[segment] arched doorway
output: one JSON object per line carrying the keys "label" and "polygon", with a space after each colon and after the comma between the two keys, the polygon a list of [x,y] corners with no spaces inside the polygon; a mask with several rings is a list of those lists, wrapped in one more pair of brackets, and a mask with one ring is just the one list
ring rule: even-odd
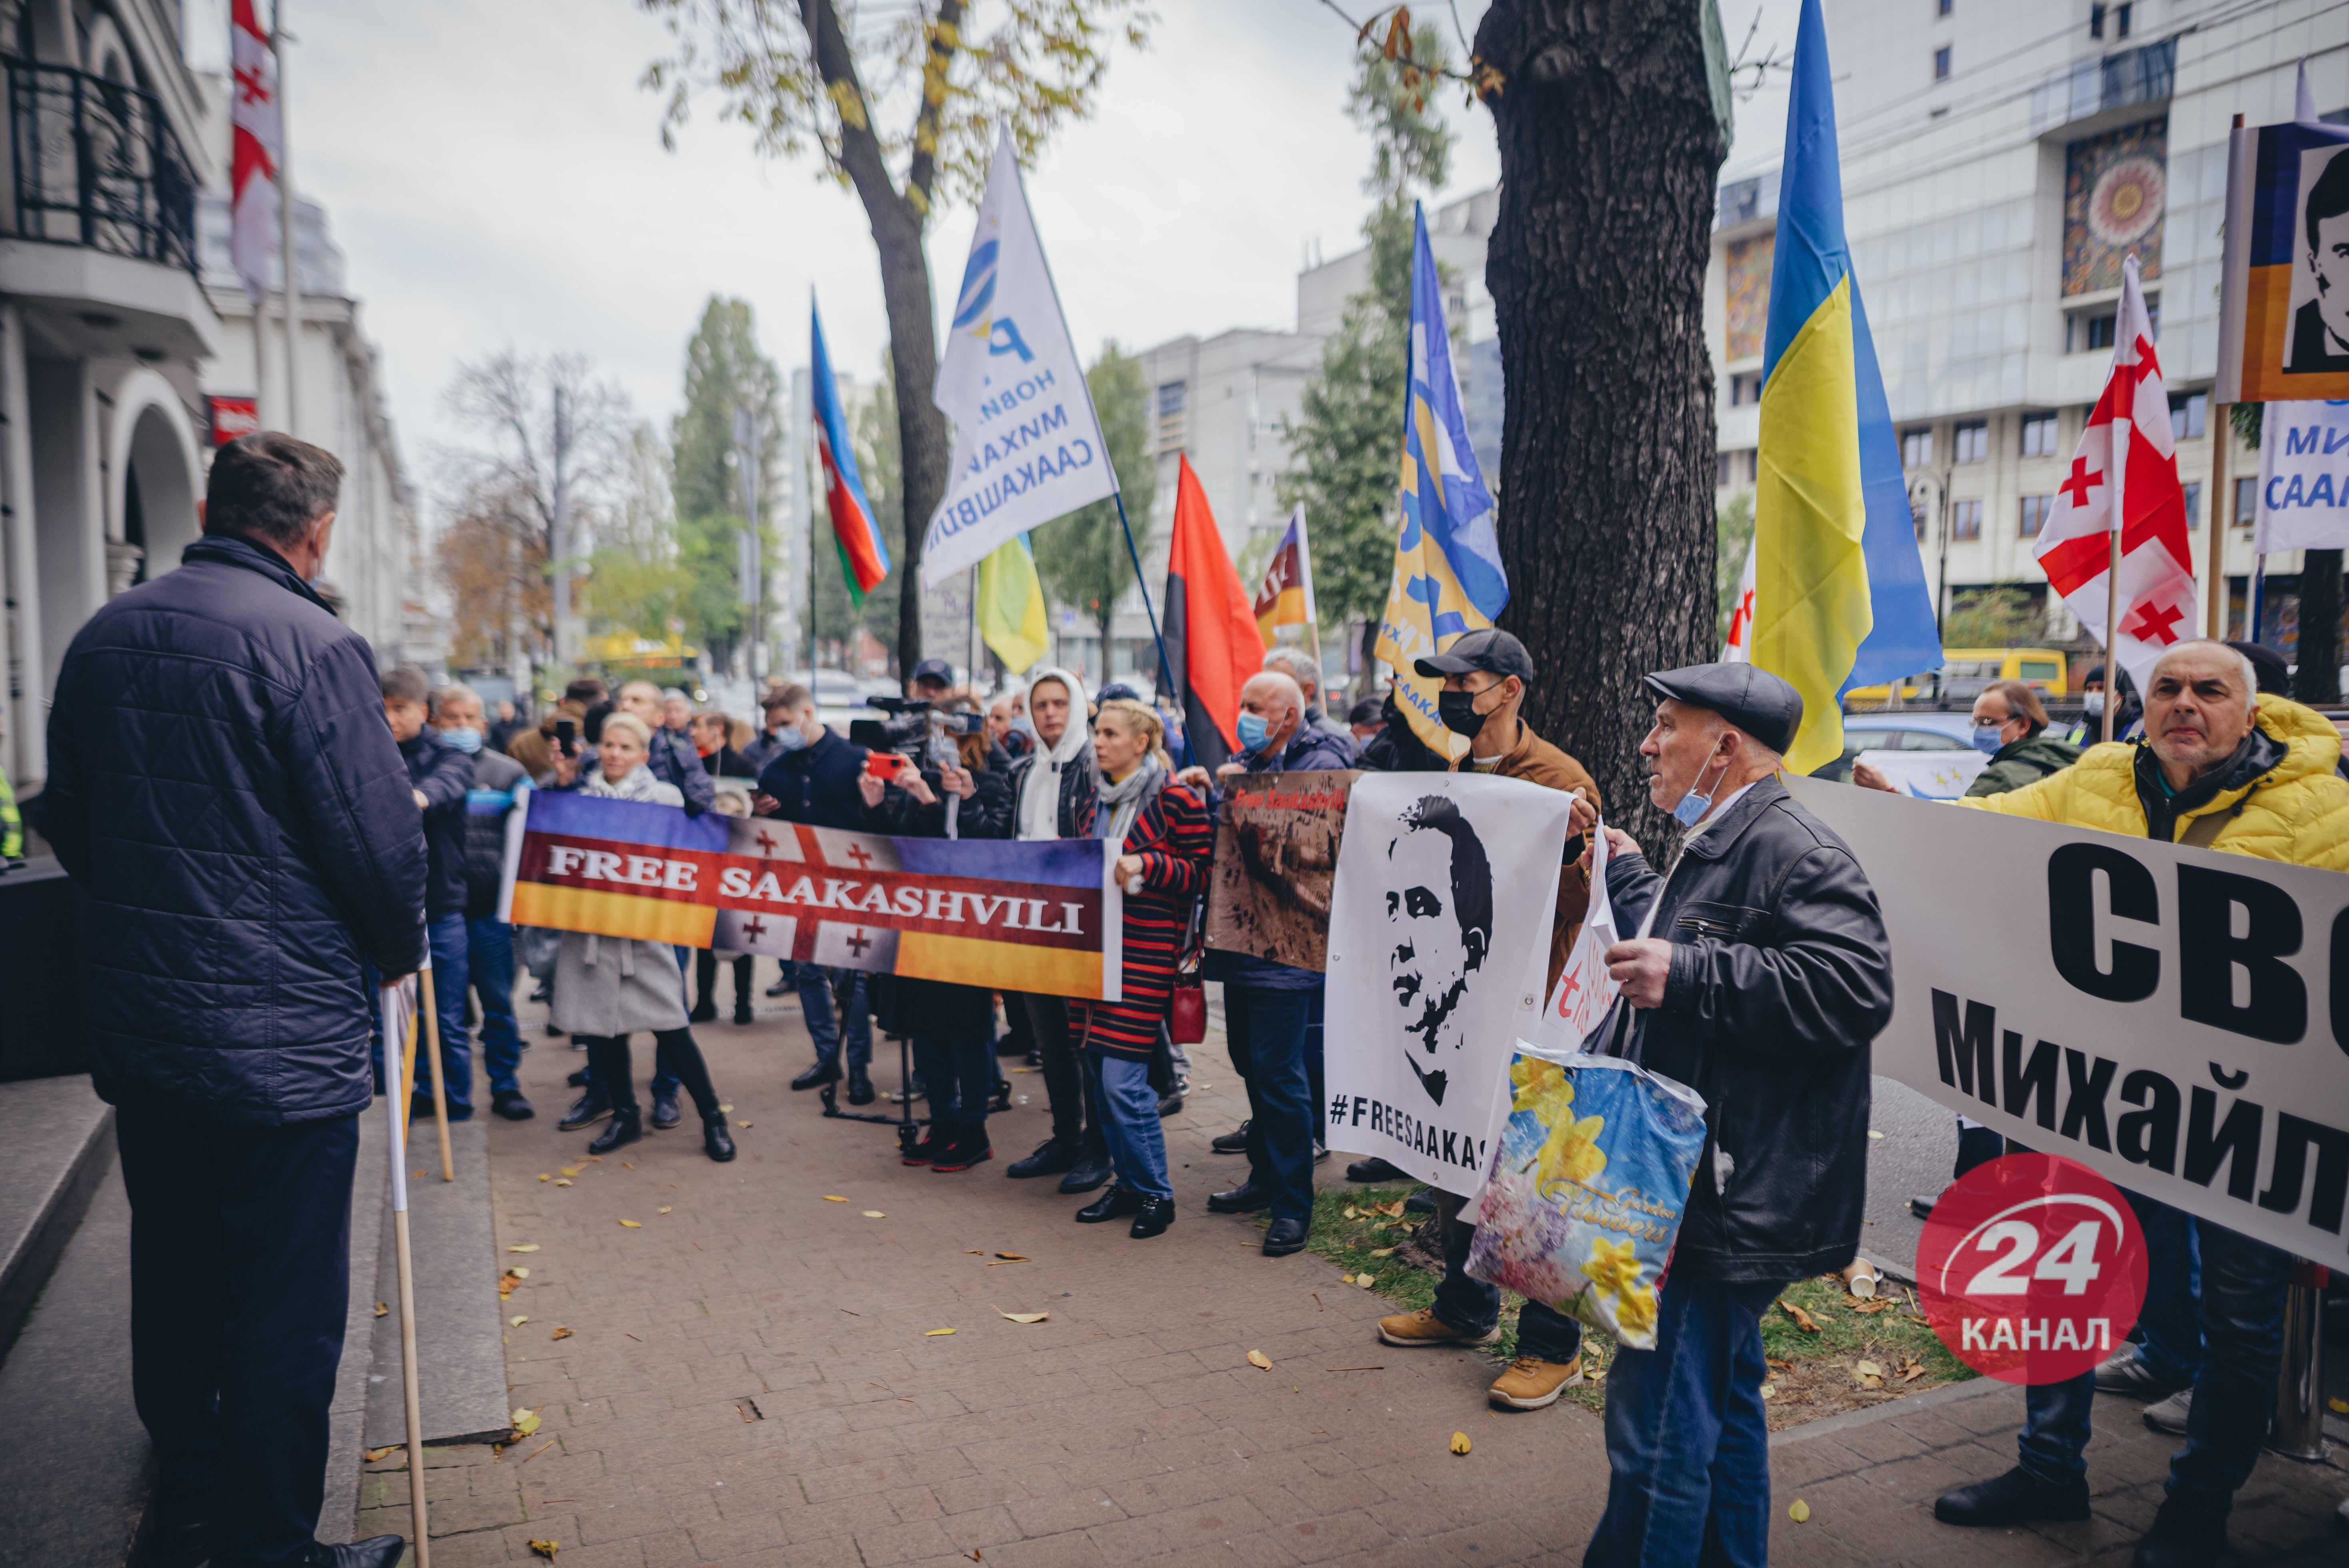
{"label": "arched doorway", "polygon": [[125,480],[123,516],[126,542],[140,545],[144,552],[140,577],[143,580],[177,567],[181,552],[199,537],[196,479],[181,435],[160,406],[150,405],[140,411],[133,429]]}

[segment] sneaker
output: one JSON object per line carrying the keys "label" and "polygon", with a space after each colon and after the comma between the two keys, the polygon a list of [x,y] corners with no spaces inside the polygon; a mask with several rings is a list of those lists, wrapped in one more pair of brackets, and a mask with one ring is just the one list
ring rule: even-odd
{"label": "sneaker", "polygon": [[930,1164],[950,1142],[948,1135],[933,1126],[915,1146],[901,1152],[901,1163],[907,1166],[922,1166]]}
{"label": "sneaker", "polygon": [[1380,1318],[1377,1328],[1380,1339],[1388,1345],[1408,1348],[1439,1346],[1481,1346],[1494,1343],[1499,1336],[1498,1325],[1479,1335],[1464,1334],[1443,1323],[1429,1307],[1415,1312]]}
{"label": "sneaker", "polygon": [[2085,1474],[2053,1483],[2042,1481],[2019,1467],[1992,1479],[1954,1489],[1942,1494],[1934,1504],[1934,1517],[1942,1522],[1967,1527],[2008,1526],[2036,1521],[2080,1521],[2089,1518],[2089,1498]]}
{"label": "sneaker", "polygon": [[2201,1568],[2220,1562],[2226,1554],[2227,1523],[2225,1515],[2215,1516],[2167,1496],[2131,1557],[2131,1568]]}
{"label": "sneaker", "polygon": [[1381,1157],[1371,1157],[1350,1163],[1345,1177],[1351,1181],[1368,1183],[1403,1180],[1408,1180],[1408,1174]]}
{"label": "sneaker", "polygon": [[1250,1122],[1245,1119],[1234,1131],[1215,1137],[1211,1141],[1211,1147],[1215,1152],[1226,1154],[1245,1153],[1247,1148]]}
{"label": "sneaker", "polygon": [[2167,1398],[2147,1405],[2142,1414],[2147,1428],[2168,1436],[2182,1437],[2186,1435],[2194,1395],[2193,1387],[2189,1386],[2179,1389]]}
{"label": "sneaker", "polygon": [[1313,1146],[1313,1162],[1317,1164],[1328,1161],[1330,1151],[1326,1144],[1317,1140]]}
{"label": "sneaker", "polygon": [[2127,1346],[2095,1368],[2095,1386],[2096,1392],[2121,1395],[2148,1401],[2161,1399],[2178,1391],[2181,1385],[2156,1377],[2149,1369],[2134,1346]]}
{"label": "sneaker", "polygon": [[1578,1355],[1564,1364],[1520,1355],[1488,1389],[1488,1401],[1496,1406],[1523,1410],[1542,1408],[1555,1403],[1566,1387],[1579,1386],[1585,1381]]}
{"label": "sneaker", "polygon": [[1177,1090],[1161,1098],[1158,1106],[1158,1115],[1163,1119],[1181,1112],[1185,1104],[1185,1097]]}
{"label": "sneaker", "polygon": [[954,1137],[938,1152],[932,1161],[931,1168],[935,1173],[954,1173],[967,1171],[992,1158],[991,1146],[983,1130],[977,1130]]}
{"label": "sneaker", "polygon": [[492,1106],[493,1112],[503,1119],[516,1121],[533,1119],[535,1112],[531,1103],[517,1088],[493,1092]]}

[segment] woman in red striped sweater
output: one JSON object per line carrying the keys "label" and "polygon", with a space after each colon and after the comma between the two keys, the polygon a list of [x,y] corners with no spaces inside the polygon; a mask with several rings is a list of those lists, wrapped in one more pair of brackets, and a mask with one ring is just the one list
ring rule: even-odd
{"label": "woman in red striped sweater", "polygon": [[1102,702],[1096,718],[1093,743],[1102,781],[1095,826],[1100,836],[1123,847],[1114,872],[1124,888],[1122,1001],[1092,1004],[1086,1043],[1098,1073],[1104,1127],[1115,1172],[1115,1181],[1075,1218],[1093,1224],[1132,1214],[1131,1234],[1139,1240],[1162,1233],[1174,1215],[1156,1094],[1149,1083],[1149,1064],[1168,1012],[1174,973],[1194,906],[1207,887],[1214,831],[1204,800],[1190,787],[1173,782],[1159,717],[1139,701],[1122,698]]}

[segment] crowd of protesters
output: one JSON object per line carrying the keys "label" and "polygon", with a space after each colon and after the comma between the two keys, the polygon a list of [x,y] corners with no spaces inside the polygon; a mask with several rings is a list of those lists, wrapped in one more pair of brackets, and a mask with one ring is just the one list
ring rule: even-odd
{"label": "crowd of protesters", "polygon": [[[315,1542],[345,1317],[357,1114],[402,1078],[377,1026],[377,993],[429,964],[437,979],[438,1095],[419,1068],[411,1117],[473,1115],[475,1037],[493,1114],[529,1121],[513,985],[525,968],[583,1062],[559,1127],[602,1154],[680,1123],[689,1098],[713,1161],[737,1151],[693,1026],[717,1021],[721,969],[731,969],[733,1024],[755,1020],[753,958],[643,940],[512,931],[497,916],[509,820],[544,789],[900,836],[1107,841],[1124,894],[1122,999],[1092,1002],[786,962],[767,997],[798,997],[815,1057],[792,1085],[871,1104],[874,1031],[907,1039],[929,1125],[904,1161],[950,1176],[986,1165],[1007,1047],[1042,1071],[1051,1132],[1003,1174],[1089,1198],[1073,1218],[1155,1238],[1177,1217],[1161,1119],[1181,1110],[1190,1064],[1168,1028],[1175,985],[1197,957],[1215,820],[1235,774],[1344,769],[1488,772],[1573,796],[1547,966],[1553,986],[1588,904],[1599,787],[1523,717],[1544,671],[1509,633],[1474,631],[1416,665],[1464,753],[1455,764],[1415,735],[1389,694],[1331,717],[1314,660],[1277,647],[1237,695],[1237,754],[1213,772],[1173,762],[1169,715],[1129,688],[1042,666],[982,708],[936,660],[911,671],[907,692],[970,727],[886,781],[798,684],[770,689],[756,727],[647,681],[576,680],[540,716],[376,661],[311,587],[330,542],[341,469],[322,449],[268,432],[223,446],[210,470],[206,532],[177,570],[116,597],[78,633],[60,669],[35,823],[83,892],[94,1084],[113,1105],[132,1218],[132,1379],[156,1452],[152,1561],[390,1568],[401,1541]],[[1608,825],[1607,892],[1634,934],[1605,955],[1621,998],[1594,1038],[1702,1094],[1708,1131],[1648,1350],[1619,1346],[1608,1373],[1609,1497],[1586,1563],[1764,1563],[1771,1496],[1760,1317],[1787,1284],[1849,1264],[1863,1223],[1871,1042],[1892,1011],[1891,954],[1874,889],[1843,841],[1794,800],[1779,776],[1804,708],[1794,687],[1746,664],[1651,673],[1647,798],[1684,830],[1661,872],[1621,829]],[[2332,722],[2282,696],[2256,653],[2199,640],[2170,648],[2126,712],[2130,745],[2058,740],[2033,690],[2002,682],[1974,705],[1975,744],[1992,758],[1963,807],[2349,871],[2349,789]],[[1993,1527],[2087,1516],[2091,1393],[2158,1399],[2185,1441],[2137,1565],[2214,1562],[2267,1427],[2293,1260],[2276,1249],[2132,1194],[2155,1257],[2142,1339],[2076,1380],[2032,1389],[2015,1470],[1940,1498],[1941,1521]],[[1269,1218],[1260,1252],[1278,1259],[1308,1244],[1321,1129],[1321,975],[1256,958],[1216,953],[1230,1057],[1247,1086],[1247,1120],[1213,1142],[1247,1170],[1207,1210]],[[1402,1350],[1485,1345],[1498,1337],[1499,1291],[1467,1273],[1475,1229],[1459,1196],[1428,1199],[1444,1273],[1429,1307],[1380,1319],[1378,1337]],[[1529,1302],[1493,1404],[1537,1410],[1582,1380],[1579,1324]],[[648,1109],[637,1098],[629,1039],[653,1037]],[[1999,1151],[1987,1129],[1968,1129],[1960,1168]],[[0,856],[19,853],[14,812],[0,810]],[[1357,1181],[1403,1174],[1370,1159],[1348,1167]]]}

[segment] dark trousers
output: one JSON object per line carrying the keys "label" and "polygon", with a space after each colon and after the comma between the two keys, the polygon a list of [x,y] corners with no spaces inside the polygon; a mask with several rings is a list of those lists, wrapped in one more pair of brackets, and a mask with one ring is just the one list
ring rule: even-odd
{"label": "dark trousers", "polygon": [[1250,1111],[1248,1135],[1249,1184],[1267,1195],[1273,1217],[1310,1220],[1315,1110],[1306,1052],[1309,1014],[1320,990],[1270,989],[1227,982],[1224,987],[1226,1043],[1233,1064],[1245,1081]]}
{"label": "dark trousers", "polygon": [[1078,1042],[1072,1037],[1070,1008],[1065,998],[1028,994],[1023,997],[1040,1056],[1052,1120],[1052,1137],[1063,1142],[1100,1150],[1104,1144],[1096,1084],[1081,1061]]}
{"label": "dark trousers", "polygon": [[[719,1102],[709,1076],[706,1065],[689,1028],[655,1031],[657,1075],[681,1083],[704,1119],[719,1115]],[[618,1109],[634,1110],[638,1105],[633,1083],[629,1036],[583,1037],[588,1049],[591,1080]]]}
{"label": "dark trousers", "polygon": [[1673,1276],[1661,1292],[1654,1350],[1619,1348],[1609,1370],[1605,1425],[1610,1479],[1606,1510],[1583,1558],[1584,1568],[1612,1568],[1618,1564],[1704,1564],[1708,1568],[1766,1568],[1771,1519],[1767,1429],[1760,1390],[1766,1370],[1759,1321],[1783,1285],[1722,1283]]}
{"label": "dark trousers", "polygon": [[998,1055],[1025,1057],[1036,1048],[1035,1038],[1029,1015],[1026,997],[1023,994],[1006,992],[1001,994],[1006,1028],[998,1040],[996,1047]]}
{"label": "dark trousers", "polygon": [[[714,1008],[719,960],[715,953],[706,949],[697,951],[694,959],[697,987],[697,1011],[706,1007]],[[737,1011],[746,1013],[751,1010],[754,957],[745,954],[730,961],[733,975],[734,1004]]]}
{"label": "dark trousers", "polygon": [[983,1134],[996,1076],[993,1040],[984,1037],[953,1037],[917,1030],[911,1042],[914,1059],[927,1091],[932,1126],[941,1133]]}
{"label": "dark trousers", "polygon": [[132,1217],[131,1352],[135,1405],[155,1447],[159,1517],[170,1523],[210,1520],[215,1532],[215,1568],[249,1568],[291,1562],[314,1540],[322,1502],[332,1404],[347,1309],[351,1201],[358,1133],[357,1114],[275,1127],[243,1127],[200,1121],[169,1109],[120,1107],[117,1138]]}
{"label": "dark trousers", "polygon": [[[1486,1334],[1497,1324],[1500,1306],[1499,1287],[1469,1275],[1465,1267],[1477,1228],[1460,1218],[1464,1199],[1438,1189],[1433,1193],[1446,1264],[1432,1306],[1438,1320],[1456,1331],[1470,1335]],[[1559,1364],[1572,1361],[1579,1353],[1581,1325],[1539,1302],[1527,1300],[1519,1311],[1517,1354]]]}

